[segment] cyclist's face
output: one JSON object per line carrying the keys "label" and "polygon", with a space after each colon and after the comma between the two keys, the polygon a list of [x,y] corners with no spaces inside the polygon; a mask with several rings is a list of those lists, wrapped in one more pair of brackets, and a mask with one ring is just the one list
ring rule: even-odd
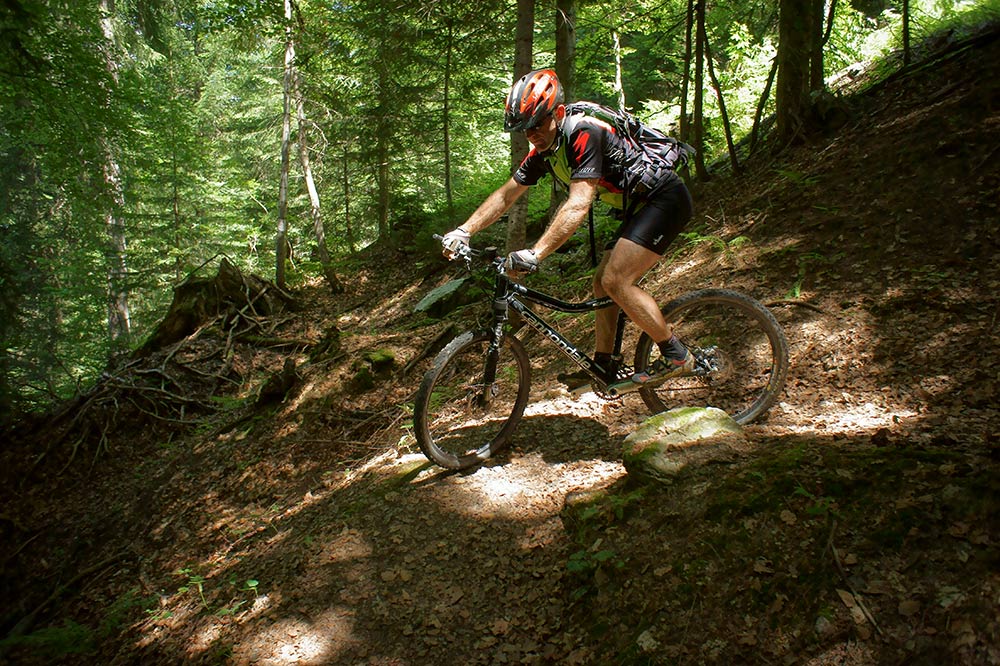
{"label": "cyclist's face", "polygon": [[558,125],[554,114],[550,114],[536,127],[525,131],[526,137],[535,149],[540,152],[546,151],[555,141]]}

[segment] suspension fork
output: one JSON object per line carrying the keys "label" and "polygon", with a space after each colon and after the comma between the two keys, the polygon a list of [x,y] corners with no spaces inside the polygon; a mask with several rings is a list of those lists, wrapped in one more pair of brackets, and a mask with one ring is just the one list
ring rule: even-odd
{"label": "suspension fork", "polygon": [[496,282],[492,304],[493,317],[490,343],[484,360],[483,389],[479,396],[479,401],[482,406],[489,403],[493,396],[492,386],[495,382],[500,348],[503,342],[504,328],[509,318],[508,298],[510,293],[510,280],[504,275],[498,275]]}

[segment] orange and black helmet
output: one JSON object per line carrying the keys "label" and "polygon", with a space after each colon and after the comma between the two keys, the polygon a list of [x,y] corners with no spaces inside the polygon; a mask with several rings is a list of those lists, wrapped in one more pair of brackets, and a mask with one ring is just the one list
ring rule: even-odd
{"label": "orange and black helmet", "polygon": [[513,85],[507,99],[505,112],[504,129],[508,132],[524,131],[536,127],[563,102],[564,94],[560,83],[554,71],[550,69],[533,70],[522,77]]}

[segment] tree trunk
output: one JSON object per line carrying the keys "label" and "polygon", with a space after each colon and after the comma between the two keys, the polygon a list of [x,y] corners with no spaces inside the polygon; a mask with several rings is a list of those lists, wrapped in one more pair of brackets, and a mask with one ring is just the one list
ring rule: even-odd
{"label": "tree trunk", "polygon": [[557,0],[555,21],[556,33],[556,59],[555,70],[563,88],[567,102],[575,100],[575,84],[576,0]]}
{"label": "tree trunk", "polygon": [[791,142],[803,129],[809,104],[810,61],[812,28],[811,13],[813,2],[798,0],[780,0],[777,86],[776,95],[776,127],[779,143]]}
{"label": "tree trunk", "polygon": [[695,57],[695,96],[694,125],[693,130],[695,145],[697,152],[695,158],[696,173],[699,180],[709,180],[710,176],[705,165],[704,154],[704,140],[703,136],[704,128],[703,108],[704,96],[704,46],[706,41],[705,34],[705,4],[703,0],[695,6],[696,20]]}
{"label": "tree trunk", "polygon": [[280,176],[279,187],[278,216],[276,238],[276,255],[275,282],[280,288],[285,288],[285,265],[288,254],[287,221],[289,168],[290,162],[291,99],[293,79],[293,68],[295,54],[292,27],[292,13],[291,0],[285,0],[286,40],[283,83],[283,105]]}
{"label": "tree trunk", "polygon": [[345,143],[343,158],[343,174],[344,210],[344,224],[346,237],[350,253],[354,253],[356,249],[356,244],[350,210],[351,193],[350,189],[349,166],[349,156],[347,147]]}
{"label": "tree trunk", "polygon": [[[377,110],[375,145],[377,196],[377,223],[379,240],[386,243],[390,241],[391,233],[389,214],[391,198],[390,169],[390,142],[393,129],[392,119],[396,102],[392,95],[393,86],[390,68],[384,54],[377,62]],[[388,51],[390,47],[388,42],[383,42],[384,49]]]}
{"label": "tree trunk", "polygon": [[296,101],[298,138],[300,162],[310,201],[311,218],[317,245],[317,253],[326,279],[331,290],[336,294],[343,293],[345,289],[335,273],[325,238],[325,231],[322,218],[321,203],[312,172],[309,154],[307,117],[304,108],[304,102],[300,78],[297,72],[293,72],[293,83]]}
{"label": "tree trunk", "polygon": [[[557,0],[555,18],[556,49],[555,58],[555,70],[563,88],[566,102],[575,100],[575,85],[576,0]],[[551,220],[566,198],[565,190],[557,185],[556,180],[552,179],[548,215]]]}
{"label": "tree trunk", "polygon": [[442,122],[443,134],[444,168],[444,183],[446,198],[446,211],[449,225],[454,223],[455,214],[451,179],[450,142],[450,88],[452,68],[454,29],[451,21],[449,19],[446,49],[446,58],[443,88]]}
{"label": "tree trunk", "polygon": [[389,219],[390,198],[389,167],[388,124],[380,120],[376,151],[378,161],[376,175],[378,191],[377,212],[378,220],[379,240],[389,242],[391,234]]}
{"label": "tree trunk", "polygon": [[577,0],[556,0],[556,73],[566,95],[566,101],[570,102],[576,99],[576,6]]}
{"label": "tree trunk", "polygon": [[[130,343],[130,312],[128,300],[126,251],[127,247],[123,215],[124,205],[124,195],[120,170],[112,140],[106,136],[102,140],[104,150],[103,181],[109,196],[109,204],[104,216],[107,239],[106,262],[108,271],[106,293],[109,341],[112,353],[126,351]],[[118,86],[118,67],[112,52],[114,41],[112,18],[115,9],[113,0],[100,0],[101,26],[105,42],[103,46],[106,67],[111,79],[110,86]],[[110,105],[110,89],[107,100]]]}
{"label": "tree trunk", "polygon": [[691,143],[695,141],[691,138],[688,116],[688,99],[690,84],[690,76],[692,53],[692,33],[694,21],[694,12],[695,0],[688,0],[685,35],[685,50],[683,66],[680,117],[678,130],[680,140]]}
{"label": "tree trunk", "polygon": [[[517,0],[517,21],[515,35],[514,71],[512,83],[531,70],[534,21],[534,0]],[[509,210],[506,242],[508,251],[514,251],[524,248],[526,244],[526,227],[528,196],[524,194]],[[511,171],[515,170],[528,154],[528,142],[523,132],[513,132],[511,136]]]}
{"label": "tree trunk", "polygon": [[812,25],[810,43],[810,92],[822,91],[825,87],[824,64],[824,43],[823,39],[824,27],[824,0],[811,0],[811,12],[810,21]]}
{"label": "tree trunk", "polygon": [[706,34],[705,47],[705,53],[708,70],[713,86],[716,92],[724,127],[725,136],[733,170],[737,174],[740,170],[740,166],[735,145],[733,140],[730,122],[720,84],[715,73],[711,49]]}
{"label": "tree trunk", "polygon": [[752,154],[756,149],[758,142],[758,138],[760,125],[766,106],[778,67],[778,58],[774,57],[765,87],[762,93],[756,109],[751,135],[749,152]]}
{"label": "tree trunk", "polygon": [[618,109],[623,112],[626,111],[626,100],[623,86],[622,67],[622,56],[621,51],[620,36],[617,30],[612,30],[613,44],[613,49],[615,64],[615,82],[614,87],[618,100]]}

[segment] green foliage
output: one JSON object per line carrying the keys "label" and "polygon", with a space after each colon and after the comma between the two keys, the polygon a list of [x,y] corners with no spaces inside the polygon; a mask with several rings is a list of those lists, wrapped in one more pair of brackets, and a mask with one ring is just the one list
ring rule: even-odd
{"label": "green foliage", "polygon": [[795,185],[804,188],[817,184],[819,181],[818,177],[805,174],[791,170],[776,169],[776,172],[784,179]]}
{"label": "green foliage", "polygon": [[150,614],[149,608],[156,603],[155,598],[142,597],[137,589],[133,588],[103,608],[102,617],[96,629],[80,624],[69,618],[63,619],[60,625],[40,628],[26,635],[9,638],[0,641],[0,654],[12,648],[28,649],[33,654],[55,659],[71,655],[84,655],[92,653],[101,641],[118,632],[127,624],[135,619],[140,611]]}
{"label": "green foliage", "polygon": [[[0,418],[13,410],[37,409],[80,390],[106,366],[110,353],[107,292],[112,253],[106,224],[111,212],[125,220],[127,284],[133,340],[142,340],[161,318],[175,285],[212,256],[226,254],[244,271],[269,276],[273,266],[279,176],[285,26],[280,3],[121,3],[104,26],[98,3],[17,2],[2,17],[5,35],[0,51],[0,154],[6,166],[0,185]],[[430,234],[453,228],[510,175],[509,136],[501,131],[502,105],[511,74],[513,11],[501,0],[401,5],[389,13],[379,0],[343,4],[301,0],[292,26],[311,145],[309,154],[321,200],[324,228],[334,260],[347,268],[350,255],[376,239],[413,253],[431,249]],[[652,124],[671,131],[679,121],[683,75],[686,0],[579,3],[576,30],[577,97],[617,105],[613,40],[619,37],[625,104]],[[707,28],[715,65],[737,138],[748,133],[776,51],[777,13],[773,2],[744,0],[707,4]],[[848,67],[885,57],[900,47],[900,2],[889,2],[887,11],[869,16],[841,2],[825,57],[828,79]],[[293,122],[287,234],[295,251],[290,283],[301,285],[320,273],[307,194],[298,167],[297,123]],[[912,0],[914,40],[947,28],[960,38],[968,26],[999,18],[1000,0],[962,1]],[[715,94],[706,78],[705,157],[710,161],[725,149]],[[554,64],[551,5],[536,6],[535,66]],[[539,231],[547,221],[550,195],[542,186],[528,197],[531,228]],[[121,204],[104,178],[111,163],[121,171]],[[505,230],[499,224],[482,238],[502,246]],[[710,242],[726,253],[738,248],[706,237],[686,242]],[[812,185],[809,176],[787,175],[798,186]]]}
{"label": "green foliage", "polygon": [[28,648],[31,652],[50,658],[57,658],[71,655],[90,654],[95,648],[95,638],[91,629],[66,618],[61,626],[46,627],[37,630],[27,635],[6,639],[0,642],[0,651],[15,647]]}
{"label": "green foliage", "polygon": [[625,520],[634,507],[640,506],[647,492],[644,487],[626,492],[612,492],[599,494],[589,501],[566,510],[570,512],[570,522],[574,527],[573,539],[578,544],[587,544],[569,555],[566,565],[567,570],[577,583],[572,595],[577,600],[596,592],[602,579],[624,569],[627,564],[614,548],[605,546],[604,532]]}
{"label": "green foliage", "polygon": [[747,236],[737,236],[727,241],[716,234],[704,234],[699,228],[689,232],[682,232],[679,236],[680,242],[673,251],[669,258],[671,262],[687,249],[706,244],[714,250],[723,254],[726,259],[732,259],[738,250],[751,241]]}
{"label": "green foliage", "polygon": [[798,270],[795,281],[784,297],[791,299],[798,299],[801,295],[802,287],[811,270],[820,267],[814,271],[817,276],[823,272],[823,265],[829,265],[843,257],[843,253],[836,253],[829,256],[816,252],[808,252],[800,255],[797,260]]}
{"label": "green foliage", "polygon": [[[250,603],[259,596],[259,581],[255,579],[248,579],[242,582],[234,575],[229,578],[228,583],[232,595],[229,600],[213,610],[208,600],[206,593],[207,579],[197,574],[191,568],[182,568],[174,573],[179,576],[187,577],[185,584],[179,586],[177,591],[180,596],[196,591],[199,604],[203,610],[221,617],[233,615],[242,609],[246,604]],[[217,590],[219,594],[224,590]]]}
{"label": "green foliage", "polygon": [[191,590],[192,588],[196,590],[202,606],[207,610],[208,606],[204,591],[205,578],[197,574],[193,574],[191,569],[186,568],[177,571],[177,575],[188,575],[187,584],[183,585],[178,588],[178,593],[183,594]]}

